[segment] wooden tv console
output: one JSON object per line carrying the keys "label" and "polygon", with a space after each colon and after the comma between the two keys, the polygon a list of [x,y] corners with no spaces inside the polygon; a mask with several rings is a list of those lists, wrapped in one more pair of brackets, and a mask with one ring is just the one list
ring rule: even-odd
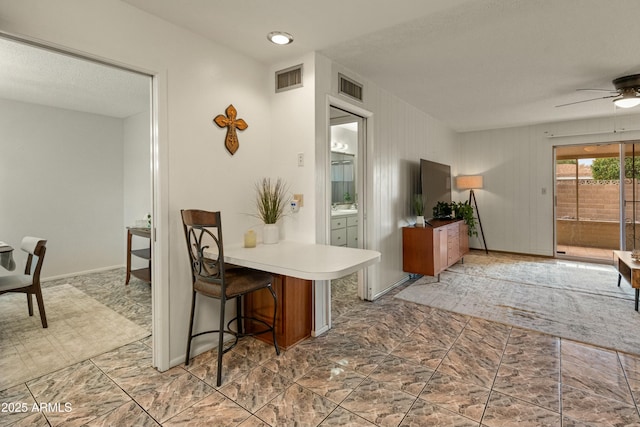
{"label": "wooden tv console", "polygon": [[423,227],[403,227],[403,270],[410,273],[434,276],[438,275],[447,268],[461,260],[469,251],[468,227],[463,220],[429,220],[431,226],[427,225]]}

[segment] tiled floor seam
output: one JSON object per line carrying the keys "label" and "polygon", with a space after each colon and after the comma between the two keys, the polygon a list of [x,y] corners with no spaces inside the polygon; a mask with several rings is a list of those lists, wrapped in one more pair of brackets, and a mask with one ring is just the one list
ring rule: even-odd
{"label": "tiled floor seam", "polygon": [[565,424],[563,422],[564,403],[563,398],[562,375],[562,366],[563,362],[562,351],[563,340],[560,338],[558,338],[558,357],[559,375],[558,379],[560,384],[559,389],[559,407],[561,419],[561,424]]}
{"label": "tiled floor seam", "polygon": [[[91,359],[88,359],[93,365],[97,369],[113,383],[117,387],[130,398],[132,402],[133,402],[147,415],[152,419],[159,425],[163,425],[159,421],[152,416],[148,411],[137,402],[135,398],[118,384],[117,381],[110,376]],[[115,408],[112,410],[102,416],[105,416],[114,412],[119,408]]]}
{"label": "tiled floor seam", "polygon": [[[336,410],[341,409],[350,413],[357,417],[362,418],[356,413],[342,406],[342,403],[348,399],[350,395],[354,393],[357,388],[365,381],[366,381],[375,370],[374,368],[370,373],[363,377],[359,384],[352,389],[341,401],[341,402],[337,404],[336,408],[332,411],[321,421],[316,425],[321,425],[325,421],[331,417],[331,416]],[[292,385],[297,385],[312,393],[313,393],[321,397],[323,397],[308,388],[301,385],[295,380]],[[343,316],[351,310],[347,310],[339,317]],[[387,358],[391,353],[390,351],[386,354]],[[330,359],[326,359],[328,362],[333,363]],[[265,424],[269,424],[266,421],[262,420]],[[301,378],[305,376],[303,375]]]}
{"label": "tiled floor seam", "polygon": [[620,358],[620,352],[616,351],[616,355],[618,362],[619,363],[625,378],[625,380],[629,389],[630,394],[632,398],[633,403],[640,418],[640,410],[638,406],[638,402],[631,386],[627,372],[627,370],[625,369],[621,359]]}
{"label": "tiled floor seam", "polygon": [[491,385],[489,394],[487,398],[487,401],[484,407],[482,415],[480,418],[480,425],[481,425],[487,410],[492,395],[494,391],[493,389],[504,357],[513,329],[512,325],[508,332],[509,333],[506,339],[502,354],[495,373],[493,381]]}

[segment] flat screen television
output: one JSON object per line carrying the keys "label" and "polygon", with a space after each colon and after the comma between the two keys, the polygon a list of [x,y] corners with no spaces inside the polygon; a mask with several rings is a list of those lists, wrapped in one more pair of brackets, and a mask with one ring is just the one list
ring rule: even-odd
{"label": "flat screen television", "polygon": [[451,173],[449,165],[439,163],[423,159],[420,159],[420,177],[421,189],[424,205],[424,214],[425,218],[433,218],[433,209],[439,201],[452,202],[451,187]]}

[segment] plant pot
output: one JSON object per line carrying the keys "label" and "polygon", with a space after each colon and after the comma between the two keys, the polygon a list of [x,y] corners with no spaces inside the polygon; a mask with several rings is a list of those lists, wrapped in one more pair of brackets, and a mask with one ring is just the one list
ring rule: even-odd
{"label": "plant pot", "polygon": [[417,216],[416,219],[416,227],[424,227],[425,225],[425,220],[424,216]]}
{"label": "plant pot", "polygon": [[277,224],[265,224],[263,230],[263,244],[274,244],[278,243],[279,239],[279,230]]}

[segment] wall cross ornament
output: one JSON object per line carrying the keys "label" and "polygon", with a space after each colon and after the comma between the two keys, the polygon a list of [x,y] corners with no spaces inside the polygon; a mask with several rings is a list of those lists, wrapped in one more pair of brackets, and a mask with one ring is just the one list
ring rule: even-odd
{"label": "wall cross ornament", "polygon": [[239,147],[239,143],[236,130],[244,130],[248,128],[248,124],[242,119],[236,119],[237,111],[233,105],[229,105],[225,111],[226,116],[221,114],[214,118],[214,123],[221,128],[227,127],[227,131],[225,141],[225,146],[231,155],[235,154],[235,153]]}

